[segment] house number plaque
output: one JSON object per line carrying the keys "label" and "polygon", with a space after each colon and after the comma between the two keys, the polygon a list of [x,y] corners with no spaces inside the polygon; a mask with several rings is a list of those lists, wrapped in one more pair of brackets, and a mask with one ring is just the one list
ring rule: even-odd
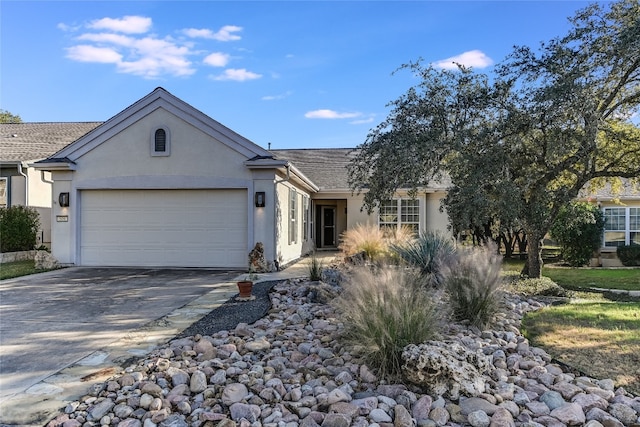
{"label": "house number plaque", "polygon": [[56,217],[56,221],[59,222],[68,222],[68,216],[66,215],[59,215],[57,216]]}

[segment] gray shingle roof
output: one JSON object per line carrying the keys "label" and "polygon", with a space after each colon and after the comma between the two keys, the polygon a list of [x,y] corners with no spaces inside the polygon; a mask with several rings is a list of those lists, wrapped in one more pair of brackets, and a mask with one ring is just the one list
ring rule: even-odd
{"label": "gray shingle roof", "polygon": [[59,123],[32,123],[0,124],[0,162],[30,161],[47,158],[99,126],[103,122],[73,122]]}
{"label": "gray shingle roof", "polygon": [[348,177],[347,166],[354,154],[353,149],[347,148],[340,148],[336,149],[287,149],[269,150],[279,159],[288,160],[299,170],[323,191],[332,190],[348,190]]}

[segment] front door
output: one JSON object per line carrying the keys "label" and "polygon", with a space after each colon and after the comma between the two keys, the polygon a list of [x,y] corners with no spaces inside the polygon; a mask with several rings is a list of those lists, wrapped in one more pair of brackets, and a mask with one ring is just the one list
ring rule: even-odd
{"label": "front door", "polygon": [[327,206],[322,206],[321,227],[321,247],[336,247],[336,234],[335,217],[336,211],[335,207]]}

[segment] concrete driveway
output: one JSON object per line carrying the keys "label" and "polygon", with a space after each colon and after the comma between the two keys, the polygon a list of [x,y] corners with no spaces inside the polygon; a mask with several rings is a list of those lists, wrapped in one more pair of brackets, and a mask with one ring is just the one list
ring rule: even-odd
{"label": "concrete driveway", "polygon": [[[59,408],[64,396],[53,399],[50,395],[57,394],[71,383],[77,384],[79,379],[86,391],[88,379],[113,374],[115,369],[104,369],[132,357],[139,356],[198,319],[237,292],[233,279],[239,273],[192,269],[69,268],[0,282],[0,425],[34,425],[47,419],[49,407]],[[166,321],[154,329],[153,324],[163,317]],[[172,326],[171,317],[182,319]],[[161,328],[164,334],[156,334]]]}

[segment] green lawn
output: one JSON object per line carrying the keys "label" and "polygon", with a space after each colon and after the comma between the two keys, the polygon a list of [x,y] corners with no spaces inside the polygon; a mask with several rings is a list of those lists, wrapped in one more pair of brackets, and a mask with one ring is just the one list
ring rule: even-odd
{"label": "green lawn", "polygon": [[620,385],[635,393],[640,393],[640,303],[587,302],[552,306],[527,314],[523,320],[523,332],[533,345],[542,347],[555,358],[596,378],[610,378]]}
{"label": "green lawn", "polygon": [[[595,268],[558,268],[551,266],[544,266],[542,274],[550,278],[559,285],[569,289],[592,288],[618,289],[627,290],[640,290],[640,268],[623,268],[617,269]],[[524,265],[524,261],[516,259],[511,260],[505,260],[503,264],[503,270],[521,271]]]}
{"label": "green lawn", "polygon": [[0,280],[18,277],[41,272],[46,270],[39,270],[35,269],[33,260],[28,260],[26,261],[20,261],[0,264]]}
{"label": "green lawn", "polygon": [[640,268],[631,269],[573,268],[561,268],[545,267],[543,270],[543,275],[547,276],[560,285],[566,288],[574,289],[579,288],[599,288],[612,289],[635,290],[640,290]]}

